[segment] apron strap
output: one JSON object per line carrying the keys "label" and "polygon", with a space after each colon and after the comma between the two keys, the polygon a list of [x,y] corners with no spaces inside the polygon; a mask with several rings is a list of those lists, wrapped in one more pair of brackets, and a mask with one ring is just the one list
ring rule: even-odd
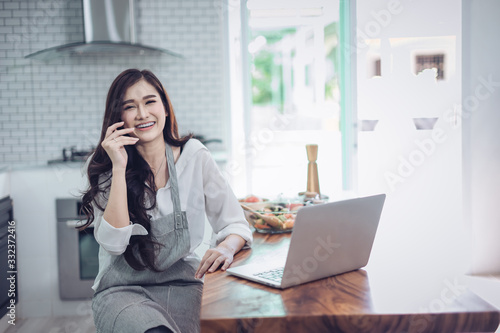
{"label": "apron strap", "polygon": [[174,158],[172,149],[168,143],[166,143],[166,152],[168,169],[169,173],[169,177],[171,184],[171,194],[172,200],[174,207],[174,212],[180,214],[175,214],[177,220],[177,215],[180,215],[181,211],[181,207],[180,203],[179,192],[176,170],[174,162]]}

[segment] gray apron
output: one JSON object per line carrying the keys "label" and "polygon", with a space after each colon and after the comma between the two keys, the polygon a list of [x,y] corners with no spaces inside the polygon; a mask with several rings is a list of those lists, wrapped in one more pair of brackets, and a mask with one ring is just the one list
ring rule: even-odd
{"label": "gray apron", "polygon": [[151,328],[164,325],[174,332],[184,332],[191,333],[200,331],[200,311],[203,282],[194,277],[199,261],[186,261],[182,259],[189,253],[190,241],[186,212],[181,210],[178,185],[173,153],[171,148],[167,143],[166,151],[173,206],[173,213],[151,221],[151,230],[157,241],[163,245],[156,256],[158,268],[163,270],[159,273],[148,270],[138,271],[130,267],[122,255],[114,257],[111,264],[103,275],[92,301],[92,306],[96,328],[98,333],[139,333]]}

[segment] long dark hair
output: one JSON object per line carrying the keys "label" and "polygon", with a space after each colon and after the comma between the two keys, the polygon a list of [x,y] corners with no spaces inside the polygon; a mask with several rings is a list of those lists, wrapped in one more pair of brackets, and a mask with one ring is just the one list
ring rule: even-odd
{"label": "long dark hair", "polygon": [[[121,121],[122,104],[127,89],[139,81],[144,80],[153,86],[159,94],[166,111],[166,122],[163,131],[164,140],[170,145],[179,147],[184,145],[193,135],[188,135],[183,137],[179,136],[178,127],[173,108],[167,93],[160,81],[153,73],[147,70],[128,69],[119,74],[113,82],[108,92],[105,111],[99,144],[90,158],[88,165],[88,172],[89,186],[82,199],[82,211],[87,217],[87,222],[79,229],[86,229],[95,219],[93,205],[103,212],[105,208],[106,196],[109,191],[111,176],[112,162],[101,144],[105,137],[107,128],[113,124]],[[126,175],[128,211],[131,222],[143,225],[149,235],[135,235],[130,238],[130,242],[124,254],[127,263],[136,270],[148,269],[158,271],[155,259],[155,250],[159,246],[151,232],[151,217],[147,212],[156,206],[156,190],[154,176],[149,165],[139,153],[134,145],[125,145],[128,156]]]}

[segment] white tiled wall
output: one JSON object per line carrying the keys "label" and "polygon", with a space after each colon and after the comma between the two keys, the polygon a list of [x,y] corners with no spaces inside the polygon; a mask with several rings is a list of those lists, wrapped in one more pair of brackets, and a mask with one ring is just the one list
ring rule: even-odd
{"label": "white tiled wall", "polygon": [[211,138],[227,139],[224,100],[223,26],[221,11],[222,0],[136,0],[138,40],[142,44],[164,48],[184,55],[186,59],[180,60],[165,56],[151,55],[139,57],[115,56],[93,56],[61,58],[47,62],[25,59],[25,55],[47,48],[84,40],[81,0],[41,0],[35,1],[5,0],[0,3],[0,164],[41,164],[51,159],[60,158],[64,147],[75,146],[79,149],[86,149],[96,144],[99,136],[107,89],[116,75],[126,68],[150,69],[158,76],[165,86],[172,100],[182,134],[190,131]]}

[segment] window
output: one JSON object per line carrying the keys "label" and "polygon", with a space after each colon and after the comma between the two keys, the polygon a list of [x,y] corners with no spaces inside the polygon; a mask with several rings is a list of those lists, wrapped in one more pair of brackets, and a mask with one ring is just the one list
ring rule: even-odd
{"label": "window", "polygon": [[272,197],[281,194],[292,197],[306,190],[307,174],[307,165],[306,144],[318,144],[318,163],[320,186],[321,192],[327,194],[340,192],[342,179],[341,168],[341,149],[339,123],[339,108],[338,55],[339,51],[338,36],[338,6],[327,0],[280,2],[248,0],[248,48],[250,64],[251,86],[251,106],[247,111],[250,122],[249,131],[246,176],[250,185],[248,191],[257,195]]}
{"label": "window", "polygon": [[419,74],[426,69],[435,69],[437,72],[436,80],[444,80],[444,62],[445,58],[444,54],[435,54],[433,55],[417,55],[415,59],[415,74]]}

